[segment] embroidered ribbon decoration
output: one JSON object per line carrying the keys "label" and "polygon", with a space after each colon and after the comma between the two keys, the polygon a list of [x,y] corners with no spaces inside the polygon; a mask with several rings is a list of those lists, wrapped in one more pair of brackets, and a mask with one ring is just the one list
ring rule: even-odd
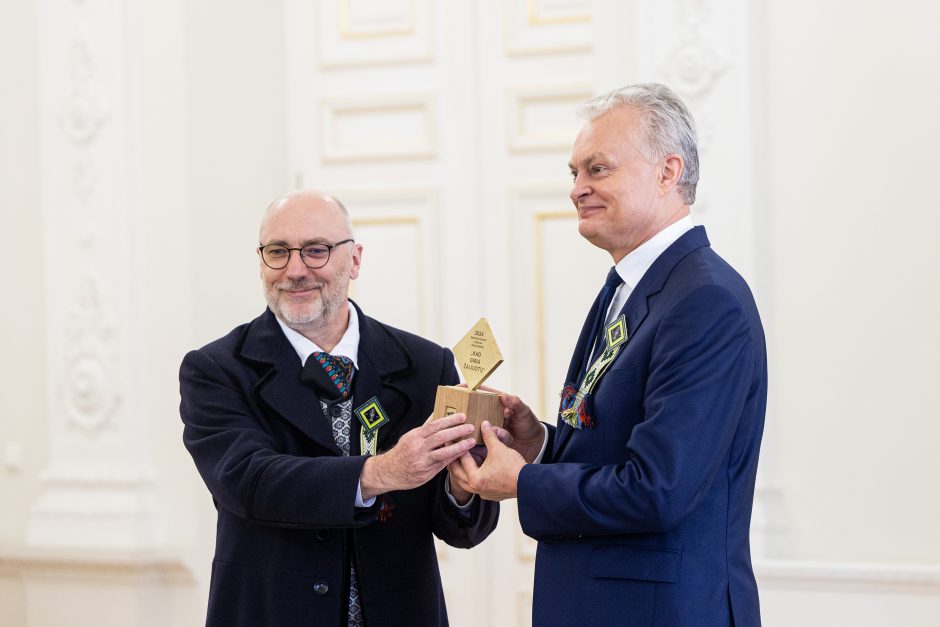
{"label": "embroidered ribbon decoration", "polygon": [[607,346],[587,370],[577,389],[571,382],[566,382],[561,393],[561,401],[559,409],[559,415],[567,424],[576,430],[580,430],[584,427],[592,428],[595,423],[590,411],[591,395],[598,382],[609,366],[615,359],[626,343],[628,338],[626,328],[625,317],[622,313],[615,321],[606,327],[606,340]]}
{"label": "embroidered ribbon decoration", "polygon": [[379,428],[390,421],[387,414],[376,397],[372,397],[362,405],[355,409],[354,412],[358,418],[362,426],[360,433],[360,453],[364,455],[376,455]]}

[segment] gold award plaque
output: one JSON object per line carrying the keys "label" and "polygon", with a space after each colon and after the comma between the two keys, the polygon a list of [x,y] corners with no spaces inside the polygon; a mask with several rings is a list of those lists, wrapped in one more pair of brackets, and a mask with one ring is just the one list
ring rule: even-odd
{"label": "gold award plaque", "polygon": [[480,426],[485,419],[493,425],[501,427],[503,423],[503,408],[498,394],[477,390],[503,361],[503,357],[494,339],[492,330],[485,318],[481,318],[454,347],[453,351],[458,365],[463,373],[467,387],[443,386],[438,387],[433,416],[434,420],[456,413],[466,413],[467,423],[476,426],[474,436],[478,444],[483,444]]}
{"label": "gold award plaque", "polygon": [[455,346],[453,350],[458,365],[462,371],[468,387],[472,390],[477,390],[504,360],[493,336],[492,330],[485,318],[481,318]]}

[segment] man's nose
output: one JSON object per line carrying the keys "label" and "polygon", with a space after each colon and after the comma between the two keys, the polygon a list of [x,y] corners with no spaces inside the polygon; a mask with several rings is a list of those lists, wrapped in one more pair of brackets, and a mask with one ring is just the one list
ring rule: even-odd
{"label": "man's nose", "polygon": [[305,276],[310,269],[303,263],[301,256],[301,251],[297,250],[292,250],[286,269],[286,274],[291,277],[298,277]]}
{"label": "man's nose", "polygon": [[587,197],[591,192],[590,186],[584,181],[584,177],[580,174],[575,177],[572,188],[569,195],[572,201],[577,204],[578,200]]}

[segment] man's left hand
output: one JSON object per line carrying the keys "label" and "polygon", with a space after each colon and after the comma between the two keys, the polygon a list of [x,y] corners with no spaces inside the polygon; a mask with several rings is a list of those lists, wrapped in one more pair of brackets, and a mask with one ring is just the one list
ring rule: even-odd
{"label": "man's left hand", "polygon": [[501,442],[496,431],[487,420],[481,426],[483,439],[487,449],[486,459],[479,467],[469,452],[465,453],[448,467],[452,481],[459,489],[478,494],[484,499],[497,501],[516,497],[518,475],[526,462],[521,455]]}

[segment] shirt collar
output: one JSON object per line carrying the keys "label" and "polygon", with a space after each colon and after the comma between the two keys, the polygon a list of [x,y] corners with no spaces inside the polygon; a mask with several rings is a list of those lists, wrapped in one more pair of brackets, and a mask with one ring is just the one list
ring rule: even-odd
{"label": "shirt collar", "polygon": [[[358,314],[353,304],[347,301],[349,315],[348,326],[343,336],[330,353],[331,355],[348,357],[352,362],[354,367],[358,370],[358,348],[360,337]],[[295,350],[300,358],[302,363],[306,363],[307,358],[314,352],[322,352],[322,349],[313,342],[298,332],[290,328],[278,318],[276,319],[284,334]]]}
{"label": "shirt collar", "polygon": [[643,276],[662,253],[685,233],[694,227],[691,217],[685,216],[662,230],[624,257],[616,266],[617,272],[626,285],[631,290],[635,288]]}

